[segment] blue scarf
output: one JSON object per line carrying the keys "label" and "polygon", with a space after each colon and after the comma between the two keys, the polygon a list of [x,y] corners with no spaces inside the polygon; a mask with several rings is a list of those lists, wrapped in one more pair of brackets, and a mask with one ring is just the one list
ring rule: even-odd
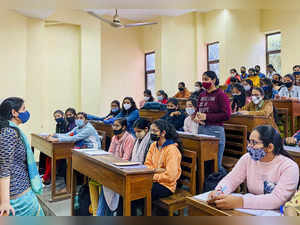
{"label": "blue scarf", "polygon": [[30,180],[31,186],[32,189],[35,194],[42,194],[43,188],[42,182],[39,174],[38,170],[31,147],[26,136],[22,131],[23,130],[19,129],[17,125],[10,121],[9,120],[9,125],[14,128],[15,128],[20,132],[21,138],[22,141],[26,148],[27,160],[28,171]]}

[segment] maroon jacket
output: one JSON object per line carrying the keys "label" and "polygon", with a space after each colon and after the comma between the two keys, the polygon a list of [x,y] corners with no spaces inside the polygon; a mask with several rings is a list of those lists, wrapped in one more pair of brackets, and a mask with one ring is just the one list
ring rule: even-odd
{"label": "maroon jacket", "polygon": [[231,116],[231,112],[230,101],[228,97],[221,89],[218,89],[210,93],[206,91],[200,94],[199,97],[198,103],[197,112],[205,113],[206,115],[206,119],[205,124],[208,125],[223,126],[223,122],[229,120]]}

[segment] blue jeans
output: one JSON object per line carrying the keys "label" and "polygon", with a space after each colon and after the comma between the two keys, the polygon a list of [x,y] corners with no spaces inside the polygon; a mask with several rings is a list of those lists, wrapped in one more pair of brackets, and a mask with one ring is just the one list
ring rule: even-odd
{"label": "blue jeans", "polygon": [[102,188],[99,199],[97,212],[97,216],[113,216],[113,211],[111,211],[105,199],[103,191],[103,188]]}
{"label": "blue jeans", "polygon": [[199,126],[198,130],[198,134],[210,135],[214,136],[219,139],[218,158],[218,165],[219,171],[224,170],[225,170],[222,165],[223,153],[224,153],[225,145],[225,132],[224,127],[220,126]]}

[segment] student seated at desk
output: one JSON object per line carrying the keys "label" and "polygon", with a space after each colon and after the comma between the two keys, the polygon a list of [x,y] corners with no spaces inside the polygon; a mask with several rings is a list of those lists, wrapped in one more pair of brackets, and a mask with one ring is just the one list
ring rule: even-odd
{"label": "student seated at desk", "polygon": [[274,107],[272,101],[270,100],[265,100],[264,92],[262,88],[256,87],[254,87],[252,91],[252,101],[241,109],[239,112],[243,115],[249,115],[264,116],[270,118],[272,124],[271,124],[275,129],[279,130],[275,121],[274,111]]}
{"label": "student seated at desk", "polygon": [[276,95],[278,95],[278,91],[273,88],[273,84],[271,80],[272,79],[267,78],[263,78],[262,80],[261,78],[260,85],[264,91],[265,97],[266,100],[270,100],[275,98]]}
{"label": "student seated at desk", "polygon": [[180,91],[176,93],[173,98],[188,98],[192,95],[191,94],[189,91],[186,87],[184,82],[180,82],[178,85],[178,90]]}
{"label": "student seated at desk", "polygon": [[67,132],[69,132],[75,128],[76,126],[75,119],[76,121],[76,110],[73,108],[69,108],[65,111],[65,115],[67,123]]}
{"label": "student seated at desk", "polygon": [[236,80],[236,82],[240,82],[241,81],[241,77],[240,76],[237,72],[237,70],[233,68],[233,69],[230,70],[230,77],[226,80],[225,85],[229,86],[231,83],[232,78],[236,78],[233,80]]}
{"label": "student seated at desk", "polygon": [[246,103],[246,92],[244,88],[241,84],[237,83],[232,88],[232,102],[231,106],[232,112],[236,112],[238,111],[248,103],[247,101]]}
{"label": "student seated at desk", "polygon": [[291,137],[289,137],[285,139],[285,143],[288,145],[297,145],[297,143],[300,147],[300,130],[297,132]]}
{"label": "student seated at desk", "polygon": [[148,89],[144,91],[144,100],[142,100],[139,104],[139,108],[143,108],[143,106],[144,106],[146,102],[154,102],[154,98],[153,98],[151,90]]}
{"label": "student seated at desk", "polygon": [[279,92],[279,96],[283,99],[295,100],[300,101],[300,87],[294,85],[295,83],[295,79],[293,75],[289,74],[288,74],[283,77],[283,82],[284,88],[283,86]]}
{"label": "student seated at desk", "polygon": [[251,102],[251,98],[252,94],[253,84],[252,80],[248,79],[244,80],[243,80],[241,84],[242,84],[246,92],[246,102],[249,102],[247,103]]}
{"label": "student seated at desk", "polygon": [[139,118],[139,112],[136,106],[136,104],[132,97],[125,97],[122,104],[122,108],[120,113],[116,116],[115,117],[104,121],[105,124],[113,124],[115,120],[122,118],[125,118],[127,121],[127,129],[129,133],[134,134],[133,125],[135,121]]}
{"label": "student seated at desk", "polygon": [[279,92],[281,89],[283,84],[282,82],[282,78],[280,74],[274,74],[273,77],[272,81],[273,85],[273,89]]}
{"label": "student seated at desk", "polygon": [[300,216],[300,190],[298,190],[289,202],[286,203],[284,207],[284,215],[287,216]]}
{"label": "student seated at desk", "polygon": [[[127,132],[127,122],[125,118],[121,118],[115,120],[112,126],[114,135],[109,148],[109,152],[115,156],[122,159],[126,160],[130,160],[132,156],[133,146],[134,148],[135,138],[131,134]],[[102,190],[99,198],[99,202],[97,212],[97,216],[112,216],[114,211],[116,211],[118,207],[119,203],[119,194],[115,193],[108,188],[102,186]]]}
{"label": "student seated at desk", "polygon": [[202,76],[202,83],[206,91],[199,96],[197,111],[194,121],[199,123],[198,134],[210,135],[214,136],[219,139],[218,158],[218,167],[221,172],[225,170],[222,165],[222,161],[225,144],[225,132],[223,122],[230,119],[231,113],[230,105],[230,101],[228,97],[221,89],[216,87],[219,85],[219,80],[215,72],[211,71],[206,71]]}
{"label": "student seated at desk", "polygon": [[166,105],[168,101],[168,96],[166,92],[162,90],[158,90],[160,91],[157,91],[157,101],[162,104]]}
{"label": "student seated at desk", "polygon": [[267,65],[267,69],[266,67],[267,72],[266,77],[272,80],[274,75],[277,73],[273,65],[271,64]]}
{"label": "student seated at desk", "polygon": [[192,98],[191,98],[187,100],[186,105],[186,112],[188,115],[184,121],[184,131],[193,134],[198,134],[198,130],[199,124],[194,121],[195,116],[197,108],[197,100]]}
{"label": "student seated at desk", "polygon": [[196,81],[198,82],[195,82],[195,91],[191,94],[190,98],[192,98],[198,100],[199,95],[203,92],[205,91],[203,87],[201,82],[200,81]]}
{"label": "student seated at desk", "polygon": [[181,131],[183,130],[184,122],[186,116],[184,112],[179,109],[179,103],[177,99],[175,98],[171,98],[168,100],[167,107],[167,112],[161,119],[165,120],[172,124],[175,128],[176,130]]}
{"label": "student seated at desk", "polygon": [[237,78],[233,77],[232,78],[231,76],[230,81],[229,85],[228,85],[226,90],[225,91],[226,94],[231,94],[232,92],[232,88],[235,84],[239,83],[239,80]]}
{"label": "student seated at desk", "polygon": [[240,78],[241,76],[241,80],[244,80],[248,78],[247,70],[245,66],[242,66],[240,69],[241,73]]}
{"label": "student seated at desk", "polygon": [[248,79],[252,81],[253,82],[253,86],[255,87],[259,87],[260,83],[260,78],[258,74],[257,75],[255,69],[251,68],[248,70]]}
{"label": "student seated at desk", "polygon": [[259,77],[261,79],[266,77],[266,75],[261,72],[261,67],[258,65],[256,65],[255,68],[255,75],[256,73]]}
{"label": "student seated at desk", "polygon": [[[249,143],[247,147],[248,153],[241,157],[241,158],[230,173],[220,181],[215,190],[210,193],[209,198],[209,203],[215,203],[217,208],[222,209],[232,209],[237,208],[270,210],[274,209],[278,209],[286,203],[293,195],[297,188],[299,177],[299,170],[298,166],[284,149],[280,135],[272,126],[259,126],[252,132],[249,139]],[[238,186],[244,182],[246,182],[249,193],[241,197],[229,195],[238,188]]]}
{"label": "student seated at desk", "polygon": [[115,100],[111,102],[111,110],[109,114],[107,116],[103,117],[99,117],[92,115],[88,114],[88,120],[101,121],[108,120],[115,117],[116,116],[120,113],[120,102],[117,100]]}

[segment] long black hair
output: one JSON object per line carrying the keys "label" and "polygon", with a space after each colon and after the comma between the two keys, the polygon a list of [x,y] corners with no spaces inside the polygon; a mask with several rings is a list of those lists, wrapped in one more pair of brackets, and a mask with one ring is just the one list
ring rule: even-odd
{"label": "long black hair", "polygon": [[[10,127],[9,122],[13,117],[12,112],[13,108],[17,113],[19,111],[24,103],[24,100],[21,98],[15,97],[11,97],[6,99],[1,103],[0,108],[0,133],[2,128]],[[16,128],[15,130],[17,131],[17,132],[19,136],[19,132]]]}
{"label": "long black hair", "polygon": [[[136,110],[137,110],[136,104],[133,98],[131,97],[126,97],[123,99],[122,106],[122,114],[123,114],[127,115]],[[131,105],[131,108],[129,110],[125,110],[124,105],[123,107],[124,103],[125,100],[129,100]]]}
{"label": "long black hair", "polygon": [[219,79],[214,71],[207,71],[202,74],[207,76],[212,80],[216,79],[214,80],[216,80],[215,84],[216,88],[219,84]]}
{"label": "long black hair", "polygon": [[163,97],[163,99],[168,99],[168,97],[167,93],[163,90],[159,90],[158,93],[160,93]]}
{"label": "long black hair", "polygon": [[151,124],[155,124],[161,132],[165,131],[166,133],[165,138],[168,140],[172,140],[176,143],[178,148],[182,155],[183,151],[183,145],[174,126],[170,123],[165,120],[159,119],[160,120],[156,120]]}
{"label": "long black hair", "polygon": [[279,133],[276,129],[269,125],[261,125],[263,126],[259,126],[254,129],[255,130],[259,133],[260,139],[263,143],[264,147],[268,147],[271,142],[274,146],[274,150],[273,151],[274,155],[282,155],[289,158],[293,160],[293,159],[289,153],[285,150],[284,149],[283,145],[283,141]]}
{"label": "long black hair", "polygon": [[148,102],[153,102],[154,100],[153,95],[152,97],[152,93],[150,89],[146,89],[144,92],[144,94],[147,94],[145,95],[150,96],[150,100],[149,98]]}

